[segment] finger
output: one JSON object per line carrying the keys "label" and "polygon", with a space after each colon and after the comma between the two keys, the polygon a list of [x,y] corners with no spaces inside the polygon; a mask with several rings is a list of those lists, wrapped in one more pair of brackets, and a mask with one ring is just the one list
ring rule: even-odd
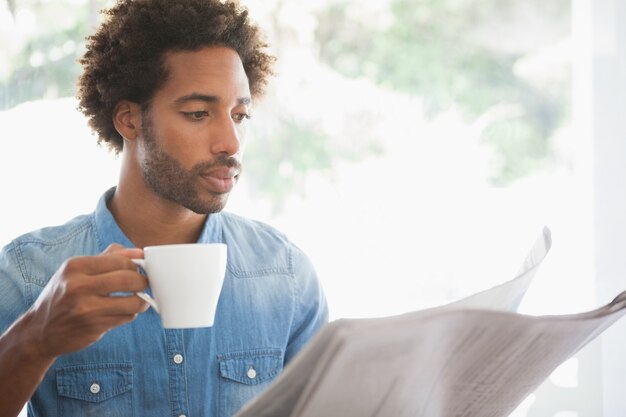
{"label": "finger", "polygon": [[139,248],[127,248],[117,243],[113,243],[106,248],[100,255],[109,255],[113,254],[123,256],[129,258],[143,258],[143,250]]}
{"label": "finger", "polygon": [[139,314],[129,314],[131,315],[126,315],[108,316],[109,322],[109,330],[111,329],[122,325],[131,322],[137,318]]}
{"label": "finger", "polygon": [[102,296],[107,296],[115,292],[134,292],[143,291],[148,287],[148,283],[147,279],[136,271],[124,270],[119,270],[97,275],[86,277],[87,280],[92,280],[92,285],[96,292],[97,293]]}
{"label": "finger", "polygon": [[136,315],[145,312],[147,309],[147,303],[136,295],[129,296],[114,296],[104,297],[99,304],[100,304],[97,309],[97,314],[103,317],[128,316]]}
{"label": "finger", "polygon": [[147,311],[150,306],[146,301],[135,295],[130,296],[120,297],[111,297],[108,301],[110,309],[105,312],[105,316],[126,316],[137,315]]}
{"label": "finger", "polygon": [[66,274],[77,274],[96,275],[119,270],[137,270],[137,266],[127,257],[115,254],[111,254],[107,255],[88,256],[72,258],[66,261],[63,267],[63,272]]}

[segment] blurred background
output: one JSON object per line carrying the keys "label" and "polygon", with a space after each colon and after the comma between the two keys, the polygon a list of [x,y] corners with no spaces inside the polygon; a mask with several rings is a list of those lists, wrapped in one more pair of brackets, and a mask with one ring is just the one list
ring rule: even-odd
{"label": "blurred background", "polygon": [[[560,314],[580,312],[606,303],[626,287],[625,154],[626,32],[617,22],[626,20],[626,5],[618,0],[342,0],[257,0],[244,3],[267,34],[279,66],[266,98],[255,107],[244,165],[244,174],[226,210],[270,223],[282,230],[312,258],[327,293],[332,318],[385,316],[440,305],[511,279],[544,225],[553,230],[553,248],[520,308],[526,314]],[[75,81],[81,70],[76,61],[84,50],[85,38],[101,20],[99,10],[113,3],[105,0],[0,0],[0,171],[3,194],[0,221],[0,245],[35,228],[62,223],[76,215],[92,211],[101,193],[116,183],[120,161],[106,149],[99,147],[77,108]],[[626,402],[620,391],[626,364],[619,354],[626,346],[626,327],[620,322],[560,368],[511,415],[517,417],[593,417],[626,415]]]}

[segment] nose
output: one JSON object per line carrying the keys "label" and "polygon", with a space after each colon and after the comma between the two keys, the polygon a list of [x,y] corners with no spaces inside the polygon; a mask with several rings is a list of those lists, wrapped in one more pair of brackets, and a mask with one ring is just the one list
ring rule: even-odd
{"label": "nose", "polygon": [[238,126],[232,118],[230,116],[221,118],[215,129],[212,133],[211,144],[211,151],[213,155],[226,154],[229,156],[233,156],[240,152],[241,146],[241,142],[243,134],[240,130]]}

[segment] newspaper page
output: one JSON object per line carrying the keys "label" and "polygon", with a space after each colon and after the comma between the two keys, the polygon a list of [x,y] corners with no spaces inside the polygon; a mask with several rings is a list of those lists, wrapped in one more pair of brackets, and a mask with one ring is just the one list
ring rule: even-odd
{"label": "newspaper page", "polygon": [[[286,417],[291,415],[307,385],[310,391],[314,385],[311,381],[322,380],[327,368],[341,353],[345,343],[344,339],[350,335],[354,328],[364,325],[372,324],[376,327],[379,322],[398,321],[407,320],[410,324],[416,314],[423,318],[443,311],[464,308],[478,308],[486,310],[500,310],[515,311],[518,305],[529,286],[539,266],[551,247],[551,236],[548,228],[544,228],[523,263],[516,277],[503,284],[450,304],[393,318],[353,320],[340,320],[324,327],[316,337],[285,369],[282,374],[265,393],[246,406],[238,413],[236,417],[261,417],[265,416]],[[375,333],[368,334],[368,330],[361,330],[366,337],[378,337]],[[388,355],[393,356],[393,347],[387,347]]]}
{"label": "newspaper page", "polygon": [[516,275],[513,279],[502,284],[446,305],[441,307],[446,309],[455,308],[473,308],[489,310],[518,311],[517,310],[534,277],[539,267],[547,255],[552,245],[551,233],[549,229],[545,226],[529,252]]}
{"label": "newspaper page", "polygon": [[302,357],[308,361],[289,368],[273,386],[236,416],[313,417],[416,417],[506,417],[560,365],[626,313],[626,291],[607,305],[593,311],[573,315],[551,316],[530,316],[507,312],[480,310],[439,310],[436,314],[409,313],[404,315],[377,319],[341,320],[329,324]]}
{"label": "newspaper page", "polygon": [[342,323],[337,325],[338,330],[333,338],[339,346],[330,360],[320,361],[289,417],[409,416],[440,417],[506,417],[549,376],[552,371],[622,316],[626,302],[579,315],[534,317],[507,312],[476,310],[446,310],[433,315],[410,314],[405,317],[376,319],[356,325],[348,323],[347,330],[341,331]]}

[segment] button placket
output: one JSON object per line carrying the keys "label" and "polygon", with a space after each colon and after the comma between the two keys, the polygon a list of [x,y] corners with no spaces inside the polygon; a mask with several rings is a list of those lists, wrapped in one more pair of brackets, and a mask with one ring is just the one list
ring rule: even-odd
{"label": "button placket", "polygon": [[189,411],[188,402],[187,383],[185,368],[185,351],[183,339],[183,331],[179,329],[165,329],[168,363],[168,370],[171,404],[171,415],[180,416],[187,416]]}

